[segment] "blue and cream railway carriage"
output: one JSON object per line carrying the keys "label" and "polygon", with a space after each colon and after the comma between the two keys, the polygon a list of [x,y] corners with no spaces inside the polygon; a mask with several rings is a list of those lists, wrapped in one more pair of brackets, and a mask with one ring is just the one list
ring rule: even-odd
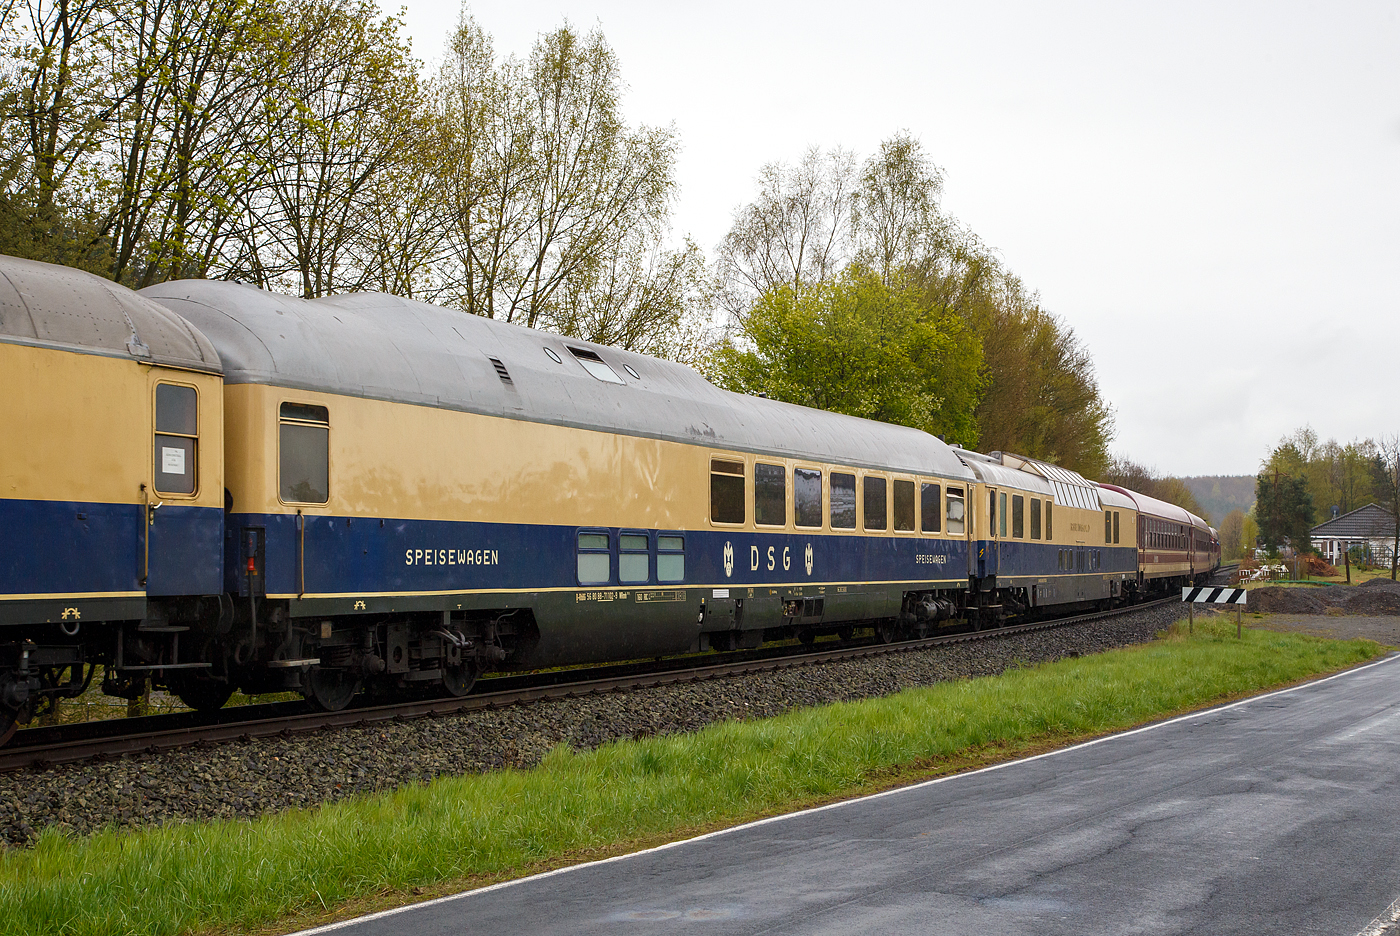
{"label": "blue and cream railway carriage", "polygon": [[844,633],[863,622],[889,640],[962,615],[978,624],[1040,607],[1113,601],[1141,577],[1134,500],[1051,465],[1001,453],[978,456],[918,431],[726,392],[680,365],[374,293],[303,301],[231,283],[183,280],[135,293],[85,273],[0,257],[0,521],[0,734],[33,714],[40,699],[78,693],[100,662],[109,694],[132,696],[153,679],[198,708],[221,705],[232,691],[297,690],[333,709],[370,684],[388,692],[465,692],[483,668],[548,666],[757,645],[768,638]]}

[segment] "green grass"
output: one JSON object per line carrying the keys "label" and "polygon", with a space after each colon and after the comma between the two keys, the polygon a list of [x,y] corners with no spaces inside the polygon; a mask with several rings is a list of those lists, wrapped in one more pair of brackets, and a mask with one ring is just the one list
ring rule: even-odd
{"label": "green grass", "polygon": [[874,700],[803,710],[770,720],[716,725],[695,734],[615,743],[584,754],[558,748],[536,769],[460,777],[249,822],[190,823],[131,833],[106,832],[82,840],[46,832],[33,850],[13,850],[0,855],[0,934],[118,934],[250,929],[327,919],[341,911],[390,905],[426,890],[433,893],[657,842],[755,817],[1050,747],[1355,664],[1382,652],[1376,644],[1252,630],[1236,641],[1233,622],[1200,621],[1190,639],[1179,634],[1141,647],[1009,671],[998,677],[954,682]]}

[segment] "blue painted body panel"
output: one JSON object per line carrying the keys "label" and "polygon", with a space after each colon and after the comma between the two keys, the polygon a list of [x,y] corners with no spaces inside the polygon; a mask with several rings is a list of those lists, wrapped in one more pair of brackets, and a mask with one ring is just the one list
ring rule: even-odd
{"label": "blue painted body panel", "polygon": [[221,591],[224,515],[222,510],[215,508],[181,506],[167,503],[157,510],[155,522],[150,526],[150,565],[146,592],[148,596],[211,595]]}
{"label": "blue painted body panel", "polygon": [[[0,499],[0,528],[4,533],[0,556],[0,595],[51,594],[59,595],[142,591],[139,579],[143,559],[141,529],[143,507],[139,505]],[[217,509],[166,504],[159,509],[151,533],[150,568],[148,595],[213,595],[220,591],[223,514]]]}
{"label": "blue painted body panel", "polygon": [[982,540],[976,541],[979,575],[996,575],[1002,579],[1022,577],[1063,575],[1075,570],[1064,570],[1059,567],[1059,549],[1100,551],[1101,563],[1100,568],[1084,569],[1084,573],[1125,573],[1134,578],[1137,572],[1137,549],[1132,546],[1070,545],[1011,539],[998,541]]}
{"label": "blue painted body panel", "polygon": [[130,592],[140,590],[140,506],[136,505],[7,499],[0,500],[0,595]]}
{"label": "blue painted body panel", "polygon": [[[618,528],[610,528],[612,582],[580,583],[577,577],[577,531],[603,528],[311,516],[305,518],[305,592],[310,595],[385,594],[604,587],[645,584],[617,582]],[[657,587],[692,585],[747,585],[814,582],[966,581],[966,542],[908,537],[866,537],[778,532],[674,531],[685,535],[686,571],[684,582],[656,582],[654,561],[650,585]],[[265,528],[266,593],[297,594],[298,530],[295,515],[233,514],[227,518],[225,585],[230,592],[246,592],[245,561],[240,550],[240,531],[246,528]],[[810,571],[806,557],[809,544],[812,550]]]}

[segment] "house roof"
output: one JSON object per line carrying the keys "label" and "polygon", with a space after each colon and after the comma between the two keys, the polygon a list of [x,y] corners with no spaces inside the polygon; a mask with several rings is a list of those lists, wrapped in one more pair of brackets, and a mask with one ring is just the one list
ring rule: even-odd
{"label": "house roof", "polygon": [[1395,531],[1395,516],[1385,509],[1375,504],[1371,503],[1312,528],[1310,535],[1315,538],[1362,539],[1384,536],[1393,536]]}

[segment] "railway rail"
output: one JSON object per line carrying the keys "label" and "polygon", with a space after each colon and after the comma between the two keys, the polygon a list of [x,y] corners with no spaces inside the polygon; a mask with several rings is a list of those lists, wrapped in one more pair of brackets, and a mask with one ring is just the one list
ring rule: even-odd
{"label": "railway rail", "polygon": [[659,664],[617,665],[483,680],[476,692],[460,698],[437,698],[349,708],[337,712],[309,711],[304,703],[292,702],[236,707],[205,714],[192,712],[20,730],[0,753],[0,772],[142,753],[154,753],[191,746],[373,724],[377,722],[436,717],[535,702],[789,668],[837,660],[884,655],[942,645],[997,638],[1018,633],[1053,629],[1105,619],[1178,600],[1168,598],[1099,612],[976,631],[966,631],[891,643],[856,643],[828,649],[785,648],[726,655],[724,660],[696,665],[694,658],[665,661]]}

